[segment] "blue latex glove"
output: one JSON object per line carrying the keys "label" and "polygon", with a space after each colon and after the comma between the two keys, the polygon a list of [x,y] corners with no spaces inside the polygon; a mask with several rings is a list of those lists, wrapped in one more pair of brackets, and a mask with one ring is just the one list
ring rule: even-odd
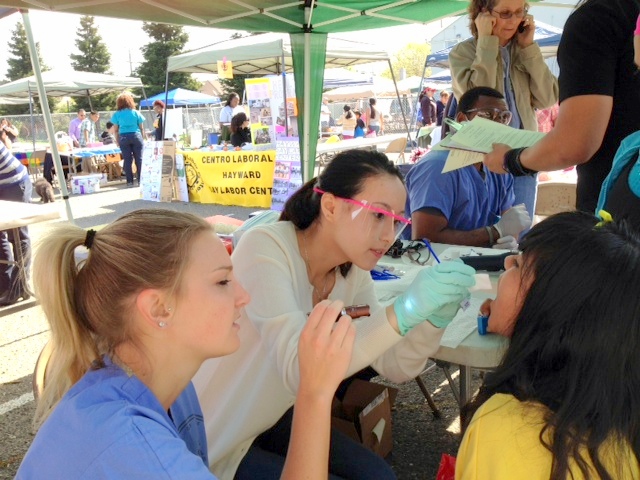
{"label": "blue latex glove", "polygon": [[468,288],[475,285],[474,269],[458,260],[444,262],[420,271],[405,293],[398,297],[394,303],[394,307],[400,332],[403,336],[412,328],[428,319],[433,325],[439,328],[446,327],[455,316],[463,299],[469,297]]}

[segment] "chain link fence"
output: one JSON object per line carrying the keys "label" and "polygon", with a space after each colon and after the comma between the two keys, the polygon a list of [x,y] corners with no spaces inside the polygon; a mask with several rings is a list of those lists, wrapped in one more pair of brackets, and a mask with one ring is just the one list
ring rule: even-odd
{"label": "chain link fence", "polygon": [[[417,97],[404,95],[399,101],[397,97],[377,97],[377,107],[384,115],[383,129],[385,133],[401,133],[406,132],[402,114],[403,109],[409,129],[414,131],[417,101]],[[203,129],[203,139],[207,139],[209,133],[219,132],[219,118],[222,106],[206,106],[194,108],[182,107],[183,125],[186,132],[193,128]],[[18,141],[26,146],[36,143],[48,143],[47,135],[42,114],[26,115],[9,115],[4,117],[19,130]],[[342,115],[344,106],[349,105],[352,109],[364,112],[368,104],[367,98],[358,101],[348,102],[335,102],[328,105],[333,119],[337,119]],[[51,114],[55,132],[68,132],[69,122],[77,116],[76,112]],[[153,123],[155,116],[154,110],[144,109],[140,111],[145,118],[145,128],[148,135],[153,135]],[[110,120],[115,111],[100,111],[100,117],[97,127],[99,134],[106,129],[106,122]]]}
{"label": "chain link fence", "polygon": [[[17,142],[27,146],[37,143],[49,143],[46,131],[43,114],[8,115],[4,117],[19,130]],[[184,130],[196,127],[203,130],[203,137],[207,138],[208,133],[219,131],[219,118],[222,107],[217,106],[213,107],[182,108]],[[77,112],[71,113],[53,113],[52,118],[54,132],[68,132],[70,121],[77,117]],[[147,135],[153,135],[153,123],[155,116],[154,110],[144,109],[140,111],[146,119],[144,124]],[[111,118],[115,111],[100,111],[100,117],[97,127],[99,134],[106,129],[106,124]]]}

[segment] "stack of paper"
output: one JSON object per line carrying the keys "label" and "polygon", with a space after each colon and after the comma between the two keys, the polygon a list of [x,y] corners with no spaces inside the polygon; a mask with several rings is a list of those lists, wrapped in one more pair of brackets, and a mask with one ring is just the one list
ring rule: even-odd
{"label": "stack of paper", "polygon": [[460,129],[440,142],[434,149],[444,149],[450,152],[442,172],[444,173],[483,161],[484,154],[491,152],[495,143],[507,144],[512,148],[529,147],[539,141],[545,134],[541,132],[537,132],[513,128],[481,117],[476,117],[470,122],[462,124]]}

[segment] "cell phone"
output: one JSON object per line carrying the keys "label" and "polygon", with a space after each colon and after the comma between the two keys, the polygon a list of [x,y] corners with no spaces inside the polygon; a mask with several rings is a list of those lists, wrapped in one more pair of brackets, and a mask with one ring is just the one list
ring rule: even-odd
{"label": "cell phone", "polygon": [[518,33],[522,33],[524,32],[526,28],[525,25],[525,20],[521,21],[517,28]]}

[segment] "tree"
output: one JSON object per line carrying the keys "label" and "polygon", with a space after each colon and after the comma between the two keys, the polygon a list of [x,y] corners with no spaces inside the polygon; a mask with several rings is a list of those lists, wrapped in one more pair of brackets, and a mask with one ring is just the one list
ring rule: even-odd
{"label": "tree", "polygon": [[[422,76],[425,63],[427,57],[431,51],[431,46],[427,43],[409,43],[401,50],[396,54],[392,60],[392,66],[395,77],[398,81],[401,68],[405,68],[407,77],[414,76]],[[382,77],[391,78],[391,71],[388,69],[381,74]],[[429,67],[425,73],[425,77],[430,75]]]}
{"label": "tree", "polygon": [[[143,29],[153,40],[141,48],[145,59],[136,71],[145,86],[146,95],[151,96],[165,91],[167,58],[182,52],[188,40],[188,34],[184,31],[182,26],[144,22]],[[194,79],[187,73],[171,73],[169,77],[169,90],[179,87],[198,91],[202,84]]]}
{"label": "tree", "polygon": [[[12,32],[12,38],[9,47],[9,54],[11,55],[7,60],[8,65],[7,76],[8,81],[14,81],[34,74],[31,62],[26,35],[22,22],[18,22],[15,29]],[[38,42],[36,48],[42,71],[48,70],[42,59]]]}
{"label": "tree", "polygon": [[[31,62],[26,34],[22,22],[17,22],[15,29],[12,32],[12,37],[9,46],[9,56],[7,59],[8,66],[7,75],[7,81],[12,81],[21,79],[30,76],[34,74]],[[5,115],[15,115],[29,113],[29,104],[11,106],[7,105],[2,107],[0,111]],[[48,70],[42,59],[38,42],[36,48],[42,72]],[[34,102],[34,111],[39,110],[39,101]],[[53,99],[49,98],[49,105],[55,105]]]}
{"label": "tree", "polygon": [[74,70],[78,71],[100,73],[108,73],[110,66],[110,54],[106,46],[98,32],[98,28],[94,25],[94,17],[86,15],[80,18],[80,26],[76,31],[77,39],[76,37],[75,44],[80,53],[70,55],[71,65]]}
{"label": "tree", "polygon": [[[94,22],[94,17],[86,15],[80,18],[80,25],[76,32],[77,37],[75,41],[76,48],[79,50],[80,54],[70,54],[71,64],[74,70],[78,71],[100,73],[108,73],[110,68],[110,54]],[[78,109],[81,108],[89,110],[92,106],[94,110],[98,110],[113,109],[115,102],[115,94],[93,95],[90,103],[88,97],[78,97],[75,102]]]}

